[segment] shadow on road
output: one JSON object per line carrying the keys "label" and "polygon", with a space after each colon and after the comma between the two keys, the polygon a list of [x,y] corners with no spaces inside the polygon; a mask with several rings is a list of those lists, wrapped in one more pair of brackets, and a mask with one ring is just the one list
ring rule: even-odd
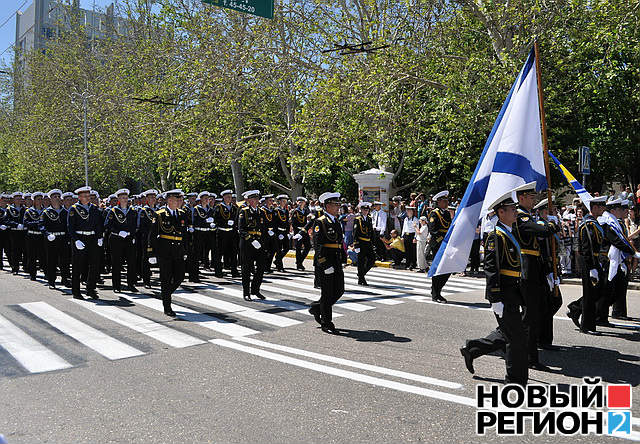
{"label": "shadow on road", "polygon": [[340,335],[354,339],[360,342],[411,342],[411,339],[406,337],[397,336],[392,333],[380,330],[361,330],[363,331],[344,329],[340,328],[339,331]]}

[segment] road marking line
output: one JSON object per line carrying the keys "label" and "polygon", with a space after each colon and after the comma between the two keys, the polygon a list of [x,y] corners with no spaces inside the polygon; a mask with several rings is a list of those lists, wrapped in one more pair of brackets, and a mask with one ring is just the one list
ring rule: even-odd
{"label": "road marking line", "polygon": [[[296,291],[290,290],[276,286],[262,284],[260,288],[275,293],[279,293],[288,296],[300,298],[308,300],[315,301],[319,298],[318,294],[319,290],[315,288],[316,293],[303,293]],[[375,307],[359,303],[342,301],[340,299],[336,304],[338,307],[353,311],[360,312],[375,309]],[[287,285],[287,281],[280,281],[286,285]],[[334,312],[334,317],[337,315]]]}
{"label": "road marking line", "polygon": [[319,364],[264,350],[239,344],[231,341],[220,339],[211,339],[211,343],[268,359],[323,373],[377,386],[447,401],[470,406],[476,406],[476,401],[471,398],[442,392],[435,390],[370,376],[321,364]]}
{"label": "road marking line", "polygon": [[50,371],[73,367],[72,365],[21,330],[7,319],[0,315],[0,345],[29,372],[37,373]]}
{"label": "road marking line", "polygon": [[70,300],[105,318],[143,334],[175,348],[182,348],[202,344],[207,342],[148,319],[134,314],[114,306],[97,304],[87,301],[72,299]]}
{"label": "road marking line", "polygon": [[175,294],[176,297],[219,310],[223,313],[228,313],[254,320],[263,323],[280,327],[286,327],[301,324],[303,323],[297,320],[288,318],[280,315],[263,312],[241,305],[221,300],[208,296],[203,295],[199,293]]}
{"label": "road marking line", "polygon": [[118,340],[109,336],[102,332],[74,318],[44,302],[34,302],[30,303],[24,303],[19,305],[39,318],[43,320],[62,332],[95,351],[108,359],[113,360],[121,359],[136,356],[144,355],[145,353]]}
{"label": "road marking line", "polygon": [[[183,321],[192,322],[195,324],[228,336],[243,336],[260,333],[258,331],[220,319],[216,317],[198,312],[182,306],[177,306],[175,311],[178,315],[178,319]],[[120,296],[133,302],[160,312],[164,312],[162,301],[150,297],[146,295],[141,295],[134,297],[122,293]]]}
{"label": "road marking line", "polygon": [[[342,297],[347,299],[360,300],[368,302],[373,302],[386,305],[397,305],[403,303],[404,301],[393,299],[389,299],[377,297],[377,295],[398,297],[404,297],[405,293],[394,292],[377,289],[371,289],[371,290],[355,285],[351,285],[345,284],[345,290],[349,289],[350,291],[346,291]],[[316,292],[320,292],[320,290],[314,288],[312,284],[306,283],[310,280],[302,278],[294,278],[287,280],[285,285],[288,285],[302,289],[316,290]],[[368,291],[375,294],[362,294],[354,293],[353,290],[364,291]]]}
{"label": "road marking line", "polygon": [[[366,276],[367,282],[371,282],[374,284],[367,287],[358,286],[362,289],[369,289],[373,291],[377,289],[381,289],[395,292],[396,295],[417,292],[423,293],[431,290],[431,284],[417,285],[412,285],[400,283],[389,283],[389,281],[376,277],[372,277]],[[445,295],[451,295],[456,293],[460,293],[471,290],[466,289],[452,288],[447,288],[452,291],[442,291],[441,294]],[[357,284],[357,279],[350,276],[345,276],[345,282],[348,281]]]}
{"label": "road marking line", "polygon": [[[391,277],[383,272],[371,270],[367,275],[367,280],[371,274],[371,276],[377,279],[385,279],[388,284],[390,279],[397,279],[397,281],[401,283],[405,282],[414,283],[420,286],[431,286],[431,279],[426,277],[413,276]],[[468,291],[479,290],[484,290],[486,286],[483,282],[474,282],[462,281],[456,278],[450,278],[445,285],[445,289],[447,287],[464,289]]]}
{"label": "road marking line", "polygon": [[463,387],[461,384],[444,380],[406,372],[382,367],[317,353],[259,340],[252,338],[234,338],[235,340],[266,348],[270,348],[275,350],[318,360],[320,360],[373,372],[424,383],[454,389],[460,389]]}

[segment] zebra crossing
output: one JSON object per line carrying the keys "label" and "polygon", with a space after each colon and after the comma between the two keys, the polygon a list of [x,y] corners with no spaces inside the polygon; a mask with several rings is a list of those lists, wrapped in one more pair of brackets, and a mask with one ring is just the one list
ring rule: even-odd
{"label": "zebra crossing", "polygon": [[[313,321],[308,311],[309,302],[319,299],[320,290],[313,287],[313,272],[288,271],[266,275],[262,290],[266,300],[243,301],[241,283],[236,280],[204,280],[199,284],[185,282],[172,298],[178,319],[168,319],[163,313],[162,303],[150,289],[142,293],[114,293],[107,289],[100,289],[100,300],[76,300],[63,293],[62,298],[55,293],[46,300],[0,306],[0,376],[12,377],[55,371],[64,371],[98,361],[106,362],[142,357],[159,349],[210,346],[215,339],[251,337],[274,329],[294,327]],[[365,312],[392,305],[424,301],[430,292],[430,283],[426,276],[393,270],[372,269],[367,277],[370,287],[358,286],[356,269],[348,266],[345,270],[345,294],[335,307],[335,317]],[[485,289],[482,280],[466,278],[452,278],[442,294],[448,295]]]}

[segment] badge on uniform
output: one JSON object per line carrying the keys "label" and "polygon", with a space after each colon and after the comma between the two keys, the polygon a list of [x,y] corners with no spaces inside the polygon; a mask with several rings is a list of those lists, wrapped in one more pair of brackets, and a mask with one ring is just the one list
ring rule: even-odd
{"label": "badge on uniform", "polygon": [[491,251],[495,250],[495,240],[493,239],[488,239],[487,242],[487,247],[486,245],[487,250]]}
{"label": "badge on uniform", "polygon": [[320,227],[317,225],[316,225],[314,230],[315,232],[319,232],[320,231]]}

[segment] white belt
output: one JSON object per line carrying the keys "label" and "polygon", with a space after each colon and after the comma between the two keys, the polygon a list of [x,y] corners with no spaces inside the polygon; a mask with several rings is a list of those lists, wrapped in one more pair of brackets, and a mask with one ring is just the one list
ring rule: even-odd
{"label": "white belt", "polygon": [[76,234],[84,235],[88,236],[97,234],[95,232],[95,231],[76,231]]}
{"label": "white belt", "polygon": [[212,231],[212,229],[211,228],[195,227],[194,226],[194,230],[199,231]]}
{"label": "white belt", "polygon": [[228,232],[233,230],[233,228],[223,228],[219,227],[218,230],[224,231]]}
{"label": "white belt", "polygon": [[24,231],[27,229],[25,228],[21,228],[23,229],[17,228],[11,228],[11,230],[16,231]]}
{"label": "white belt", "polygon": [[288,232],[288,228],[277,227],[278,230],[286,232],[287,230]]}
{"label": "white belt", "polygon": [[66,232],[50,232],[49,234],[53,235],[58,236],[66,235]]}
{"label": "white belt", "polygon": [[38,231],[32,230],[28,230],[27,233],[30,234],[36,234],[41,235],[42,233]]}

